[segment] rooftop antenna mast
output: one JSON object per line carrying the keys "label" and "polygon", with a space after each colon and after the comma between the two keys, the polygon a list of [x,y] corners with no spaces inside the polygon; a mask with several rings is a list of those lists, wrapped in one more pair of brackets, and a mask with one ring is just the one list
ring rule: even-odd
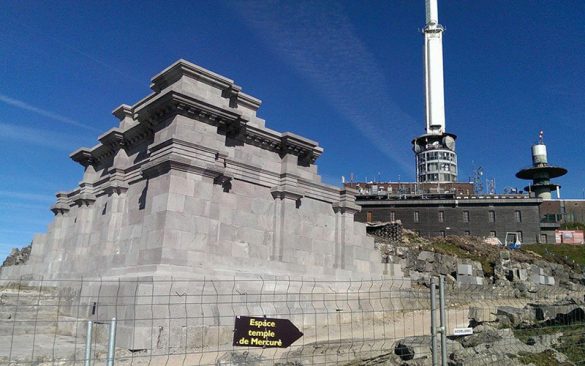
{"label": "rooftop antenna mast", "polygon": [[484,172],[482,167],[478,166],[475,170],[474,168],[472,180],[474,187],[474,194],[482,194],[483,192],[483,176]]}
{"label": "rooftop antenna mast", "polygon": [[424,45],[425,51],[425,86],[426,108],[426,133],[438,135],[445,133],[444,79],[443,78],[443,63],[442,34],[444,30],[443,26],[438,22],[438,5],[437,0],[426,0],[426,24],[423,31],[425,39]]}
{"label": "rooftop antenna mast", "polygon": [[423,29],[424,41],[425,100],[425,133],[412,140],[413,148],[416,158],[417,183],[437,183],[437,187],[442,183],[456,182],[458,174],[456,148],[455,144],[456,135],[446,132],[445,119],[442,34],[445,30],[438,20],[438,0],[425,0],[426,18],[426,23]]}

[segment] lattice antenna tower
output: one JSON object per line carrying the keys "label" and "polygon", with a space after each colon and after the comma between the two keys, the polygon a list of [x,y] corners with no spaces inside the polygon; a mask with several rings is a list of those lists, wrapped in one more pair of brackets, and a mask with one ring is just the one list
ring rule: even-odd
{"label": "lattice antenna tower", "polygon": [[478,167],[474,169],[473,173],[472,180],[474,187],[474,194],[479,194],[483,193],[483,177],[484,171],[482,167],[478,165]]}

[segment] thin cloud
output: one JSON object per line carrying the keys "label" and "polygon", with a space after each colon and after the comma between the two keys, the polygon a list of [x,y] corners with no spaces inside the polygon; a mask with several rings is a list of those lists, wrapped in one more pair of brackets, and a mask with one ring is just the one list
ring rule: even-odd
{"label": "thin cloud", "polygon": [[[0,229],[0,233],[9,234],[32,234],[36,233],[34,231],[22,230],[1,229]],[[3,244],[6,245],[7,247],[11,244]]]}
{"label": "thin cloud", "polygon": [[49,207],[47,205],[39,204],[16,203],[14,203],[0,202],[0,208],[4,209],[17,210],[24,210],[28,211],[32,210],[39,211],[45,210]]}
{"label": "thin cloud", "polygon": [[62,115],[37,107],[20,100],[11,97],[0,93],[0,102],[2,102],[13,107],[32,112],[42,116],[47,117],[60,122],[92,131],[97,131],[97,130],[82,123],[74,120]]}
{"label": "thin cloud", "polygon": [[[292,3],[276,2],[276,7],[268,8],[264,2],[233,2],[234,7],[239,11],[241,17],[279,56],[317,89],[324,98],[380,151],[406,171],[412,171],[411,157],[403,153],[404,149],[395,146],[402,146],[409,137],[401,126],[408,124],[415,125],[416,121],[393,102],[387,87],[388,83],[382,69],[373,55],[356,35],[354,30],[339,4],[329,2],[327,7],[321,7],[311,2],[296,2]],[[308,7],[312,7],[310,17],[304,10]]]}
{"label": "thin cloud", "polygon": [[71,141],[76,141],[72,137],[44,130],[29,128],[11,124],[0,123],[0,139],[6,138],[38,146],[45,147],[62,151],[72,151]]}
{"label": "thin cloud", "polygon": [[37,194],[25,192],[9,191],[4,190],[0,190],[0,198],[4,197],[6,198],[10,198],[29,201],[44,202],[51,203],[49,202],[54,202],[56,198],[53,196]]}
{"label": "thin cloud", "polygon": [[[11,29],[16,29],[21,32],[25,29],[29,31],[35,39],[45,38],[72,54],[76,54],[101,66],[120,75],[133,82],[138,83],[142,86],[144,85],[144,81],[137,78],[131,75],[127,72],[122,71],[112,65],[81,50],[72,46],[70,40],[63,40],[55,37],[48,34],[46,30],[42,30],[28,24],[20,19],[16,20],[8,20],[8,22],[11,26]],[[72,36],[75,37],[74,33]]]}

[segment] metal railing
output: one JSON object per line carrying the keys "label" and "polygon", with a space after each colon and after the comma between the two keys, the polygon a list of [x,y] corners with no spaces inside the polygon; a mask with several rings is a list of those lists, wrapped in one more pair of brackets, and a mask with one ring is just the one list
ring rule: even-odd
{"label": "metal railing", "polygon": [[[209,279],[145,278],[127,279],[0,279],[0,364],[17,365],[245,365],[366,365],[379,363],[398,364],[414,360],[428,365],[462,361],[472,354],[484,364],[510,364],[519,360],[528,361],[533,357],[556,357],[578,364],[585,363],[582,293],[543,287],[520,293],[516,289],[487,286],[462,286],[444,279],[433,279],[426,285],[411,284],[410,279],[377,279],[353,281],[323,281],[287,278]],[[288,329],[270,328],[275,320],[286,319],[303,334],[288,347],[270,347],[289,336]],[[249,330],[234,329],[238,316],[256,319]],[[235,340],[235,333],[262,339],[248,343]]]}

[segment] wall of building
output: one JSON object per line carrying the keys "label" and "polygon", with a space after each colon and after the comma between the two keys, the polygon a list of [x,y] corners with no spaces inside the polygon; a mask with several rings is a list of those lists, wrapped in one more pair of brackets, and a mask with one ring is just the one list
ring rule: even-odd
{"label": "wall of building", "polygon": [[535,243],[539,241],[540,228],[539,200],[526,198],[510,200],[499,199],[439,200],[364,200],[358,199],[357,203],[362,206],[362,211],[355,216],[356,220],[363,222],[372,221],[385,221],[400,220],[406,228],[414,231],[423,236],[433,237],[451,235],[469,235],[481,237],[497,236],[503,243],[507,232],[521,233],[523,243]]}
{"label": "wall of building", "polygon": [[581,199],[563,199],[561,200],[555,199],[553,200],[544,200],[540,206],[541,219],[546,223],[555,223],[559,224],[576,222],[585,224],[585,200]]}

